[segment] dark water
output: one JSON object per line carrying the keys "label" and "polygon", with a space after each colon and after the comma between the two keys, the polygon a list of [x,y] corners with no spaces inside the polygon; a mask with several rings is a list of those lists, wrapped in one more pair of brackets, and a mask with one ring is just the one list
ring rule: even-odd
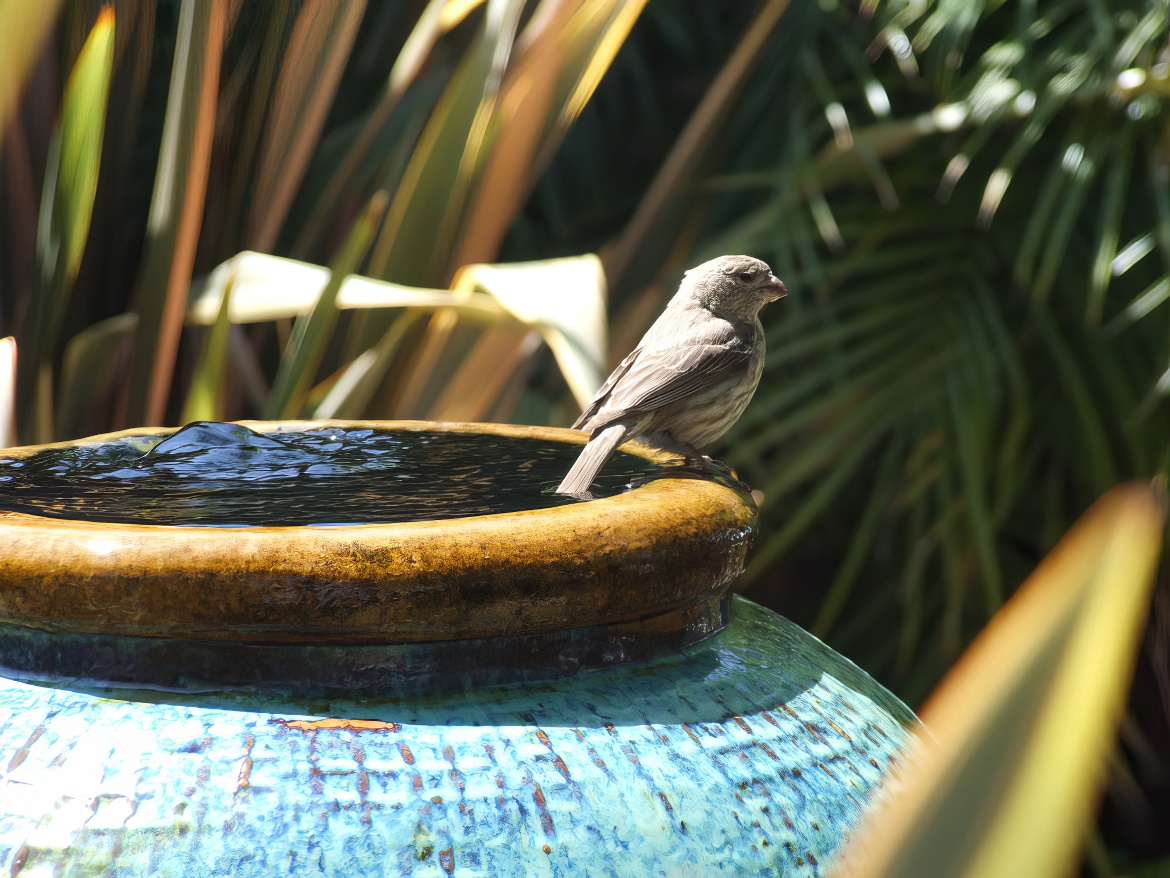
{"label": "dark water", "polygon": [[[48,451],[20,459],[0,459],[0,509],[58,518],[141,524],[223,526],[277,526],[384,523],[442,519],[560,506],[582,501],[553,492],[579,453],[579,446],[550,441],[460,433],[333,428],[261,434],[233,424],[196,423],[159,442],[159,435]],[[693,475],[681,467],[663,466],[618,451],[591,488],[594,497],[612,496],[663,474]]]}

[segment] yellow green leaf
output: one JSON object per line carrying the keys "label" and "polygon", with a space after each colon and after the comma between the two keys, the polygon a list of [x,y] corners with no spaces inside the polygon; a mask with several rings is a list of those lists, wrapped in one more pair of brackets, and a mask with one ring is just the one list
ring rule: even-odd
{"label": "yellow green leaf", "polygon": [[1106,774],[1148,608],[1164,525],[1163,496],[1146,484],[1133,483],[1112,490],[1083,516],[964,654],[921,711],[924,747],[908,758],[888,792],[854,836],[833,874],[877,876],[1024,876],[1044,878],[1073,874]]}
{"label": "yellow green leaf", "polygon": [[114,11],[107,6],[99,15],[75,63],[65,87],[60,117],[49,147],[37,229],[38,282],[18,378],[18,408],[33,415],[20,424],[24,440],[49,441],[52,437],[52,387],[49,363],[87,241],[100,168],[107,101],[114,56]]}
{"label": "yellow green leaf", "polygon": [[222,407],[224,367],[227,359],[229,337],[231,325],[230,308],[234,278],[229,277],[221,298],[219,311],[209,332],[194,373],[182,411],[181,420],[184,424],[202,420],[223,420]]}

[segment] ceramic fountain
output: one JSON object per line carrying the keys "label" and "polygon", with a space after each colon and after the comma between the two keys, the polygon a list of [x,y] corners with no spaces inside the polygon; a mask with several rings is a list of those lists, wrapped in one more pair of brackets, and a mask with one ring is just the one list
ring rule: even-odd
{"label": "ceramic fountain", "polygon": [[[0,864],[9,874],[224,875],[559,875],[750,874],[821,875],[897,759],[914,746],[909,710],[859,669],[789,622],[729,592],[747,559],[757,520],[750,494],[726,471],[695,472],[673,457],[635,445],[625,446],[588,502],[551,493],[585,437],[570,430],[410,422],[278,422],[136,430],[58,445],[0,451]],[[304,440],[316,457],[289,450]]]}

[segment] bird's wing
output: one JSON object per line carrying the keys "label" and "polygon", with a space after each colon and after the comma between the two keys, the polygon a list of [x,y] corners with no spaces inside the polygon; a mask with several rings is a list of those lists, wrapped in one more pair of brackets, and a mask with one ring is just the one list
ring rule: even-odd
{"label": "bird's wing", "polygon": [[749,367],[752,356],[751,348],[741,343],[721,344],[692,344],[654,351],[641,351],[614,383],[603,402],[604,421],[608,422],[632,414],[655,410],[736,377]]}
{"label": "bird's wing", "polygon": [[606,402],[614,386],[623,375],[627,372],[638,357],[642,350],[640,346],[632,351],[614,370],[573,425],[573,429],[583,429],[589,420],[594,417]]}

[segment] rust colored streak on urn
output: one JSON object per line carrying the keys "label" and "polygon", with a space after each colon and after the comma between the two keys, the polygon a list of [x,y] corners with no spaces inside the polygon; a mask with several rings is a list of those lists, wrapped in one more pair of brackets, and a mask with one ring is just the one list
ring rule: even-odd
{"label": "rust colored streak on urn", "polygon": [[20,766],[25,760],[29,754],[31,748],[43,734],[46,729],[42,726],[38,726],[30,735],[23,746],[16,751],[10,761],[7,770],[10,773]]}
{"label": "rust colored streak on urn", "polygon": [[448,874],[453,874],[454,870],[454,860],[452,847],[439,851],[439,861],[442,869]]}
{"label": "rust colored streak on urn", "polygon": [[28,844],[23,844],[18,850],[13,858],[10,869],[10,874],[11,878],[15,878],[22,870],[27,861],[30,851]]}
{"label": "rust colored streak on urn", "polygon": [[398,745],[402,757],[405,763],[409,765],[415,765],[415,759],[409,746],[403,742]]}
{"label": "rust colored streak on urn", "polygon": [[743,731],[748,734],[753,734],[753,731],[750,726],[741,716],[733,715],[732,718]]}
{"label": "rust colored streak on urn", "polygon": [[533,799],[536,806],[543,831],[547,837],[555,837],[555,828],[552,816],[547,806],[543,792],[539,784],[533,781]]}
{"label": "rust colored streak on urn", "polygon": [[356,720],[330,718],[312,721],[296,720],[272,719],[270,723],[304,732],[311,732],[321,730],[346,730],[360,732],[374,731],[379,732],[399,731],[401,727],[398,723],[370,720]]}
{"label": "rust colored streak on urn", "polygon": [[253,759],[249,756],[245,756],[241,761],[237,779],[237,792],[241,792],[250,788],[250,776],[253,766]]}

